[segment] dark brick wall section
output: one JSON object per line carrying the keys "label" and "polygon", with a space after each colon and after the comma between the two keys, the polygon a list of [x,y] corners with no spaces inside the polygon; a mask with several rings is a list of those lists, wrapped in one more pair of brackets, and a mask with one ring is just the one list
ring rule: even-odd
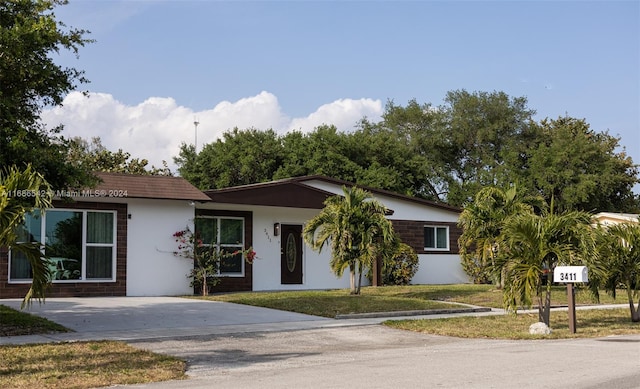
{"label": "dark brick wall section", "polygon": [[[76,282],[52,283],[46,293],[46,297],[87,297],[110,296],[126,296],[127,231],[127,204],[98,203],[94,202],[76,202],[72,203],[62,202],[54,202],[54,208],[60,208],[90,210],[116,210],[117,230],[116,240],[117,244],[116,255],[116,282]],[[0,298],[23,298],[29,288],[30,284],[17,284],[8,282],[8,251],[4,247],[0,251]]]}
{"label": "dark brick wall section", "polygon": [[[253,270],[252,265],[245,262],[245,273],[244,277],[220,277],[220,283],[211,290],[211,292],[252,291]],[[245,231],[244,232],[245,248],[249,248],[253,245],[252,240],[253,223],[252,212],[213,210],[208,210],[196,209],[196,216],[210,216],[223,217],[227,216],[232,217],[240,217],[244,218]]]}
{"label": "dark brick wall section", "polygon": [[[458,239],[462,232],[455,222],[416,221],[412,220],[391,220],[395,231],[403,242],[410,246],[419,254],[459,254],[458,243]],[[449,251],[425,251],[424,246],[424,226],[449,226]]]}

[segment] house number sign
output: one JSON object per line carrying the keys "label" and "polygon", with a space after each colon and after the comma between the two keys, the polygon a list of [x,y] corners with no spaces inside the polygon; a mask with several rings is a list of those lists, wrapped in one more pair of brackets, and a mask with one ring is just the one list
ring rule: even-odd
{"label": "house number sign", "polygon": [[557,266],[554,271],[554,277],[553,281],[560,283],[584,283],[588,282],[588,272],[586,266]]}

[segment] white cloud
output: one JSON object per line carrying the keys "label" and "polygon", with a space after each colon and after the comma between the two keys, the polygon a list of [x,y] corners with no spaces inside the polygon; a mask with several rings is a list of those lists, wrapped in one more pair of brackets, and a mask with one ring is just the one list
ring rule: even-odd
{"label": "white cloud", "polygon": [[280,133],[294,129],[308,132],[322,124],[333,124],[341,130],[349,130],[364,116],[377,120],[383,112],[380,100],[364,99],[341,99],[322,106],[306,117],[292,119],[283,113],[276,96],[264,91],[255,96],[244,98],[234,102],[224,101],[217,104],[213,109],[195,112],[188,107],[178,106],[173,98],[152,97],[135,106],[128,106],[116,100],[112,95],[103,93],[92,93],[87,97],[78,92],[70,93],[63,102],[63,106],[44,111],[42,117],[44,122],[51,127],[64,123],[63,135],[70,137],[80,136],[86,139],[99,136],[104,146],[113,151],[120,149],[130,152],[134,158],[147,158],[153,165],[160,166],[164,159],[174,171],[173,157],[177,155],[182,142],[192,144],[194,140],[194,120],[198,120],[198,148],[217,139],[226,131],[236,127],[243,129],[252,127],[263,130],[271,128]]}
{"label": "white cloud", "polygon": [[318,126],[324,124],[334,124],[339,130],[350,129],[364,116],[375,120],[379,119],[382,112],[382,104],[380,100],[364,99],[355,100],[351,99],[340,99],[328,104],[322,105],[313,113],[304,118],[293,119],[288,127],[288,130],[296,130],[309,131]]}

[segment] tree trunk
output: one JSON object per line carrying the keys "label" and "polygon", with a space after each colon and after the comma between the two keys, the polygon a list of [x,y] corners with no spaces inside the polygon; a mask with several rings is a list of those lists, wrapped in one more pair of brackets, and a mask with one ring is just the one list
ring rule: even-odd
{"label": "tree trunk", "polygon": [[640,300],[639,300],[637,309],[636,307],[635,307],[633,299],[633,294],[630,287],[628,285],[627,288],[627,292],[630,309],[631,317],[631,321],[634,322],[640,322]]}
{"label": "tree trunk", "polygon": [[363,271],[361,263],[360,265],[357,264],[358,281],[355,294],[358,295],[360,295],[361,287],[362,275]]}
{"label": "tree trunk", "polygon": [[208,294],[207,275],[206,271],[203,272],[202,287],[202,296],[207,296]]}
{"label": "tree trunk", "polygon": [[372,277],[372,286],[377,287],[382,285],[382,269],[381,258],[377,256],[373,262]]}
{"label": "tree trunk", "polygon": [[545,290],[545,296],[543,303],[540,297],[538,300],[539,304],[538,314],[539,312],[539,321],[544,323],[548,326],[550,326],[550,318],[551,284],[547,283]]}
{"label": "tree trunk", "polygon": [[355,267],[353,263],[349,265],[350,273],[350,289],[351,289],[350,293],[352,294],[356,294],[355,274]]}
{"label": "tree trunk", "polygon": [[544,305],[544,313],[543,322],[548,326],[550,326],[550,320],[551,298],[551,283],[548,282],[546,286],[545,300]]}

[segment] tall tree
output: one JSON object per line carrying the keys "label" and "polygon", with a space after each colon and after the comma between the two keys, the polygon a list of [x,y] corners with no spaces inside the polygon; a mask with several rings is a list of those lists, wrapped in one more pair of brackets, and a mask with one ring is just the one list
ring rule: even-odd
{"label": "tall tree", "polygon": [[617,151],[620,147],[619,139],[608,134],[593,131],[585,120],[568,117],[561,117],[555,120],[543,119],[539,125],[536,145],[529,150],[526,162],[519,171],[519,180],[531,190],[540,193],[550,204],[552,197],[558,210],[582,210],[590,212],[610,211],[617,212],[639,212],[639,204],[635,201],[632,187],[639,182],[638,167],[624,151]]}
{"label": "tall tree", "polygon": [[173,159],[179,166],[178,170],[182,176],[190,180],[193,184],[201,189],[221,188],[262,182],[271,180],[281,162],[281,146],[277,135],[273,130],[261,131],[253,128],[245,130],[235,129],[224,133],[222,139],[204,146],[200,152],[195,157],[195,150],[190,146],[183,144],[179,157]]}
{"label": "tall tree", "polygon": [[360,294],[362,274],[371,267],[378,256],[385,252],[392,252],[387,248],[397,242],[392,224],[385,216],[386,208],[370,196],[371,194],[357,187],[351,188],[343,187],[343,196],[338,195],[327,198],[325,205],[321,212],[309,221],[304,228],[303,235],[306,242],[315,250],[321,251],[326,246],[331,245],[331,253],[330,266],[336,276],[341,277],[346,269],[350,271],[351,294]]}
{"label": "tall tree", "polygon": [[[381,123],[372,123],[365,119],[360,123],[362,137],[375,139],[373,144],[383,146],[376,149],[376,153],[381,152],[385,159],[381,161],[381,166],[393,169],[397,166],[403,167],[397,172],[405,183],[402,192],[435,201],[446,201],[448,188],[447,181],[449,174],[446,162],[452,160],[453,154],[446,142],[446,137],[442,130],[444,117],[441,111],[435,108],[430,104],[420,104],[414,99],[408,102],[404,107],[396,104],[392,101],[387,102]],[[394,156],[389,159],[389,153]]]}
{"label": "tall tree", "polygon": [[450,158],[446,163],[448,174],[447,202],[454,205],[461,205],[468,201],[472,201],[474,195],[484,186],[505,186],[513,182],[509,166],[505,166],[505,162],[515,158],[513,154],[526,148],[526,142],[529,138],[535,112],[527,107],[527,101],[525,97],[512,98],[503,92],[478,92],[470,93],[464,90],[449,91],[440,108],[444,116],[444,125],[442,129]]}
{"label": "tall tree", "polygon": [[100,137],[93,137],[90,142],[78,137],[71,139],[68,152],[67,160],[73,164],[82,167],[84,170],[92,172],[111,172],[144,175],[163,175],[168,176],[173,175],[164,160],[162,169],[154,166],[146,167],[149,163],[147,159],[131,158],[131,154],[120,149],[116,152],[112,152],[102,145]]}
{"label": "tall tree", "polygon": [[82,71],[72,68],[55,65],[52,54],[65,50],[77,55],[79,48],[92,41],[83,37],[89,32],[81,29],[67,28],[63,23],[56,20],[53,9],[68,2],[63,0],[12,0],[0,2],[0,150],[0,166],[17,165],[22,169],[31,164],[33,169],[41,173],[55,189],[64,189],[71,187],[79,187],[92,180],[90,174],[65,161],[68,140],[58,135],[61,128],[47,129],[39,118],[43,107],[59,105],[67,93],[75,89],[77,85],[87,82]]}
{"label": "tall tree", "polygon": [[45,208],[51,207],[52,196],[50,187],[41,174],[32,170],[30,165],[23,170],[12,167],[0,173],[0,247],[5,247],[12,251],[12,255],[21,255],[28,260],[32,270],[32,283],[22,303],[23,308],[31,302],[32,298],[43,299],[45,295],[45,291],[50,281],[50,275],[47,261],[43,254],[41,244],[29,241],[28,237],[21,236],[20,228],[25,219],[25,215],[38,208],[43,213]]}

